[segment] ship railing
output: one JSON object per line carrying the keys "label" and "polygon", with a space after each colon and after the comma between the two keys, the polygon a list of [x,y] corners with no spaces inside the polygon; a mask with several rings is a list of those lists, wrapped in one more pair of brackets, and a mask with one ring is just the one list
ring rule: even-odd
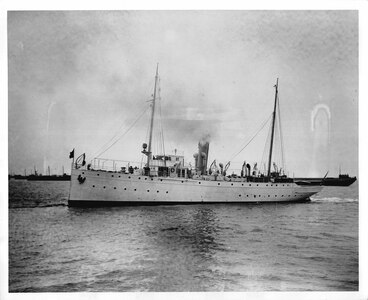
{"label": "ship railing", "polygon": [[110,172],[128,173],[133,171],[132,170],[142,169],[142,163],[140,162],[130,161],[111,159],[99,158],[95,158],[90,161],[91,162],[85,166],[89,170],[96,170]]}

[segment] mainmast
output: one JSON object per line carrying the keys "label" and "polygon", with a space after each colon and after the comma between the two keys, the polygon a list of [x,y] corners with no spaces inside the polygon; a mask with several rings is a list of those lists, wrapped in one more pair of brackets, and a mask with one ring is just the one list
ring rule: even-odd
{"label": "mainmast", "polygon": [[275,87],[275,98],[273,115],[272,122],[272,127],[271,138],[269,156],[268,167],[268,171],[267,176],[270,177],[271,171],[271,166],[272,154],[273,146],[274,132],[276,115],[276,111],[278,95],[278,77],[277,80]]}
{"label": "mainmast", "polygon": [[147,167],[149,167],[151,155],[152,143],[152,137],[154,120],[155,104],[156,98],[156,94],[158,78],[158,64],[157,63],[154,90],[152,104],[151,118],[150,125],[150,131],[148,148],[147,159]]}

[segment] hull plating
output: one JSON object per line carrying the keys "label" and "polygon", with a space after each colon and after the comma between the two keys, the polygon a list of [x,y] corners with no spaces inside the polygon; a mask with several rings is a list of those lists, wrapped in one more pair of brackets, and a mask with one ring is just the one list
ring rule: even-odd
{"label": "hull plating", "polygon": [[[314,194],[320,191],[322,187],[316,186],[311,187],[299,186],[293,183],[266,183],[223,181],[214,181],[198,180],[179,178],[166,178],[142,176],[127,174],[85,170],[72,170],[71,183],[69,202],[69,206],[93,205],[141,205],[172,204],[217,203],[239,203],[280,202],[295,202],[304,201]],[[81,184],[78,178],[79,175],[86,179]]]}

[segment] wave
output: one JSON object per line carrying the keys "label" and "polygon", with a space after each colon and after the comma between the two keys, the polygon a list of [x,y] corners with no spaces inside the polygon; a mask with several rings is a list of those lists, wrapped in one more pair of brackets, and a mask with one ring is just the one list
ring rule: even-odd
{"label": "wave", "polygon": [[327,202],[338,203],[353,202],[357,202],[360,200],[357,198],[349,198],[331,197],[320,197],[316,196],[318,197],[311,197],[312,202]]}
{"label": "wave", "polygon": [[64,207],[69,205],[66,203],[62,203],[44,204],[36,204],[38,203],[30,204],[28,203],[24,205],[13,205],[9,206],[9,209],[13,209],[30,208],[42,208],[53,207],[57,207],[61,206]]}
{"label": "wave", "polygon": [[64,206],[68,206],[68,204],[66,203],[59,203],[55,204],[49,204],[36,206],[39,207],[51,207]]}

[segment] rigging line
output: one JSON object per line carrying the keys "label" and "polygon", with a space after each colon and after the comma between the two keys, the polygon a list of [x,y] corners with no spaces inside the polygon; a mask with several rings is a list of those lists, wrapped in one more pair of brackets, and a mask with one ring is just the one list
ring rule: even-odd
{"label": "rigging line", "polygon": [[[165,158],[165,152],[164,137],[162,121],[162,117],[161,102],[160,85],[160,79],[159,82],[159,107],[160,119],[161,135],[162,144],[163,154]],[[166,163],[166,160],[165,161]]]}
{"label": "rigging line", "polygon": [[[146,134],[145,139],[145,141],[147,141],[149,136],[150,126],[147,126]],[[142,153],[141,158],[141,167],[142,165],[147,166],[144,162],[143,164],[144,157],[145,159],[145,154]],[[149,108],[151,107],[150,105]]]}
{"label": "rigging line", "polygon": [[[271,138],[271,136],[272,126],[270,126],[265,143],[265,144],[262,156],[261,164],[264,163],[266,164],[268,159],[268,154],[269,146]],[[265,169],[264,171],[267,172],[267,168],[265,166],[264,170]]]}
{"label": "rigging line", "polygon": [[[119,134],[124,125],[124,121],[123,123],[112,137],[97,151],[94,153],[98,153],[102,151],[103,151],[103,149],[107,147],[111,141],[113,141]],[[148,109],[146,107],[143,113]],[[91,156],[94,157],[98,157],[95,155]]]}
{"label": "rigging line", "polygon": [[139,115],[139,116],[127,130],[113,143],[106,149],[97,155],[96,154],[96,158],[103,154],[104,153],[108,150],[114,145],[123,137],[129,132],[140,119],[146,112],[147,111],[149,107],[147,107],[143,112],[143,113]]}
{"label": "rigging line", "polygon": [[237,153],[231,157],[232,158],[228,160],[231,161],[247,147],[253,140],[264,127],[268,122],[270,119],[272,115],[272,113],[268,118],[262,125],[258,131],[256,133],[244,147],[242,147],[242,149]]}
{"label": "rigging line", "polygon": [[283,137],[282,133],[281,120],[280,107],[280,103],[278,100],[278,106],[279,126],[280,143],[281,145],[281,154],[282,166],[285,170],[286,165],[284,155]]}

